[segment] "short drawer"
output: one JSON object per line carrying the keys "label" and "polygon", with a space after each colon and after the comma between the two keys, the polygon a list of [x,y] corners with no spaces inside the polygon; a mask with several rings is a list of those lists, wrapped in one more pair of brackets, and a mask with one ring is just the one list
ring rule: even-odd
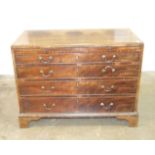
{"label": "short drawer", "polygon": [[55,95],[56,96],[65,95],[69,95],[76,94],[76,81],[68,80],[63,80],[42,81],[27,81],[19,80],[18,83],[19,87],[19,91],[20,95],[27,95],[36,96],[34,95],[40,96],[38,95],[45,96],[51,96]]}
{"label": "short drawer", "polygon": [[42,79],[59,78],[73,78],[77,76],[77,72],[76,65],[53,65],[49,66],[21,66],[17,67],[17,77],[20,78],[37,79]]}
{"label": "short drawer", "polygon": [[129,52],[118,52],[114,51],[110,52],[103,52],[105,51],[101,52],[95,51],[94,52],[82,53],[78,53],[77,56],[78,62],[85,63],[106,63],[110,64],[115,62],[128,63],[132,62],[136,63],[140,63],[141,57],[140,58],[140,53],[136,52],[135,53]]}
{"label": "short drawer", "polygon": [[98,112],[133,112],[135,109],[135,102],[136,98],[134,97],[118,96],[111,96],[109,97],[83,97],[79,98],[79,102],[78,111],[81,112],[91,112],[89,113]]}
{"label": "short drawer", "polygon": [[77,60],[77,54],[73,53],[57,53],[40,54],[33,52],[35,53],[29,54],[15,55],[15,60],[17,65],[33,65],[37,64],[41,65],[56,64],[71,64],[76,62]]}
{"label": "short drawer", "polygon": [[37,113],[38,112],[43,112],[48,113],[46,112],[62,113],[66,113],[75,112],[77,109],[77,98],[71,97],[39,97],[28,97],[24,98],[20,98],[20,111],[24,113],[27,112],[33,112]]}
{"label": "short drawer", "polygon": [[109,77],[107,78],[112,77],[121,77],[119,78],[126,77],[137,77],[139,74],[140,69],[140,65],[138,64],[132,63],[132,62],[128,64],[124,63],[124,64],[119,63],[107,64],[87,64],[79,65],[78,72],[79,77]]}
{"label": "short drawer", "polygon": [[127,79],[117,79],[119,80],[113,79],[106,79],[104,80],[80,80],[78,84],[78,93],[81,94],[121,94],[136,93],[137,87],[137,80]]}

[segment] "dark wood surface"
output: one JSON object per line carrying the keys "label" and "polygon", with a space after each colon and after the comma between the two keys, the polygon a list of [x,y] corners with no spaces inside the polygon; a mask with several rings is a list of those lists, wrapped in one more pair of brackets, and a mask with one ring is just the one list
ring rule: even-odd
{"label": "dark wood surface", "polygon": [[21,127],[27,127],[29,121],[39,119],[47,116],[46,113],[51,117],[56,115],[58,118],[63,116],[68,117],[76,115],[79,117],[83,117],[83,113],[86,117],[95,116],[114,116],[119,119],[126,119],[129,123],[130,126],[136,126],[138,121],[137,110],[138,94],[141,68],[143,49],[143,44],[130,30],[118,29],[116,30],[98,30],[46,31],[26,31],[12,46],[12,52],[14,61],[14,65],[16,77],[17,91],[20,110],[20,116],[19,118]]}
{"label": "dark wood surface", "polygon": [[140,67],[138,64],[131,64],[133,63],[129,64],[130,63],[126,64],[117,63],[113,64],[96,64],[80,65],[78,71],[78,75],[81,77],[106,77],[106,78],[114,76],[112,77],[120,77],[118,78],[127,77],[134,77],[138,76],[138,72]]}
{"label": "dark wood surface", "polygon": [[43,79],[60,78],[75,78],[77,76],[76,65],[53,65],[51,66],[27,66],[29,67],[25,66],[19,67],[17,69],[17,74],[18,78],[22,78],[35,79]]}
{"label": "dark wood surface", "polygon": [[135,97],[122,97],[118,96],[114,97],[115,96],[108,97],[108,96],[106,97],[85,97],[79,99],[78,111],[81,112],[133,112],[135,109],[134,105],[135,99]]}
{"label": "dark wood surface", "polygon": [[80,65],[82,64],[76,65],[52,65],[32,66],[21,66],[17,68],[17,74],[18,78],[37,79],[49,79],[53,78],[60,79],[73,79],[79,77],[87,78],[100,77],[107,78],[110,76],[117,77],[121,78],[122,76],[125,77],[137,77],[140,69],[140,65],[139,64],[129,63],[131,64],[123,63],[125,64],[118,63],[114,63],[112,64],[88,64]]}
{"label": "dark wood surface", "polygon": [[90,80],[79,80],[81,81],[75,80],[60,80],[32,81],[27,81],[21,80],[17,83],[19,83],[19,91],[22,96],[36,96],[34,95],[41,96],[64,96],[79,95],[77,94],[83,95],[88,94],[86,95],[93,94],[112,94],[117,95],[122,94],[126,95],[127,94],[135,94],[137,90],[137,80],[118,80],[120,79],[114,80],[107,80],[109,79],[103,80],[92,80],[88,79]]}
{"label": "dark wood surface", "polygon": [[69,112],[69,113],[78,111],[77,110],[77,99],[72,97],[73,98],[69,97],[68,98],[60,97],[62,98],[54,97],[51,98],[47,97],[33,97],[29,98],[21,98],[21,112],[54,112],[61,113],[65,112],[65,113]]}
{"label": "dark wood surface", "polygon": [[42,48],[63,47],[81,47],[86,46],[90,47],[99,46],[136,46],[141,44],[142,46],[142,43],[138,38],[131,30],[127,29],[98,29],[90,30],[92,29],[86,30],[48,30],[50,31],[45,30],[39,31],[25,31],[16,41],[12,46],[14,48],[26,47],[31,48],[38,48],[42,47]]}
{"label": "dark wood surface", "polygon": [[135,98],[136,97],[131,97],[119,96],[113,97],[107,96],[105,97],[82,97],[78,98],[74,97],[31,97],[24,98],[26,97],[21,98],[21,112],[34,112],[41,113],[39,112],[47,113],[45,112],[51,113],[49,112],[62,113],[76,113],[85,112],[83,113],[89,112],[87,113],[96,112],[133,112],[135,108],[134,106]]}
{"label": "dark wood surface", "polygon": [[97,48],[92,50],[90,47],[90,53],[88,49],[89,48],[78,48],[80,49],[76,48],[69,49],[69,51],[67,51],[68,48],[61,49],[57,50],[55,49],[52,51],[48,49],[47,52],[42,49],[43,50],[36,50],[36,49],[29,51],[31,50],[26,50],[20,49],[22,50],[16,50],[16,53],[15,58],[18,66],[19,65],[32,65],[39,64],[37,65],[56,64],[73,64],[78,62],[79,63],[112,63],[116,62],[129,63],[132,61],[132,63],[137,63],[140,57],[140,53],[137,47],[134,48],[135,52],[130,51],[131,48],[127,47],[127,51],[126,51],[122,48],[117,48],[119,47],[115,48],[112,48],[110,52],[109,53],[109,49],[105,50],[105,48]]}

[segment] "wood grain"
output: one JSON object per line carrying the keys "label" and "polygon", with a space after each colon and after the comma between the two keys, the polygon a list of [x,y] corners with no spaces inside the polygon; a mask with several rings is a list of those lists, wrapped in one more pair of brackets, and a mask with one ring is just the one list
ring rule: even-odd
{"label": "wood grain", "polygon": [[137,80],[128,80],[122,79],[114,80],[116,79],[110,80],[111,79],[107,79],[103,80],[80,80],[78,86],[78,94],[110,94],[114,95],[119,94],[135,94],[137,89]]}
{"label": "wood grain", "polygon": [[81,47],[86,46],[90,47],[99,46],[133,46],[142,45],[143,43],[138,38],[131,30],[127,29],[87,29],[83,30],[52,30],[46,31],[48,30],[25,31],[16,41],[12,46],[12,48],[19,48],[23,47],[38,48],[42,47],[42,48],[63,47]]}
{"label": "wood grain", "polygon": [[77,87],[76,89],[77,84],[75,80],[58,80],[34,81],[28,81],[20,80],[19,83],[19,91],[22,96],[27,95],[36,96],[34,95],[41,96],[56,96],[73,95],[77,94]]}
{"label": "wood grain", "polygon": [[[137,63],[139,59],[140,55],[140,53],[138,52],[129,52],[127,47],[125,52],[122,52],[122,49],[116,48],[112,49],[112,51],[108,52],[108,49],[107,51],[103,48],[97,48],[93,50],[90,52],[86,51],[89,49],[83,48],[78,50],[75,48],[71,49],[73,50],[66,51],[66,49],[61,49],[60,51],[53,49],[53,52],[52,50],[48,50],[47,54],[43,49],[41,50],[37,50],[35,49],[31,51],[28,51],[26,50],[21,53],[20,54],[18,49],[18,51],[15,55],[15,57],[17,65],[40,65],[59,64],[65,64],[84,63],[110,63],[119,62],[126,63],[130,63],[131,61]],[[137,50],[135,47],[135,51]]]}
{"label": "wood grain", "polygon": [[98,112],[133,112],[135,108],[134,106],[135,98],[136,97],[129,96],[131,97],[120,96],[110,97],[112,96],[107,96],[105,97],[82,97],[78,98],[74,97],[30,97],[23,97],[20,99],[21,105],[21,112],[46,112],[65,113],[78,113],[83,112],[87,113]]}
{"label": "wood grain", "polygon": [[34,79],[40,80],[38,79],[43,79],[60,78],[58,79],[63,78],[75,78],[77,76],[76,65],[66,65],[68,66],[60,65],[54,65],[50,66],[21,66],[17,68],[17,74],[18,78],[32,79],[36,80]]}
{"label": "wood grain", "polygon": [[78,76],[81,77],[106,77],[104,78],[113,77],[120,77],[118,78],[127,77],[137,77],[139,73],[140,65],[136,64],[131,64],[133,63],[128,64],[128,63],[123,64],[119,63],[116,63],[108,65],[106,64],[92,64],[80,65],[78,71]]}
{"label": "wood grain", "polygon": [[33,97],[29,98],[21,98],[20,102],[21,104],[21,112],[25,113],[26,112],[45,112],[49,113],[54,112],[61,113],[65,113],[69,112],[69,113],[78,111],[77,110],[77,98],[71,97],[66,98],[64,97],[59,98],[57,97]]}

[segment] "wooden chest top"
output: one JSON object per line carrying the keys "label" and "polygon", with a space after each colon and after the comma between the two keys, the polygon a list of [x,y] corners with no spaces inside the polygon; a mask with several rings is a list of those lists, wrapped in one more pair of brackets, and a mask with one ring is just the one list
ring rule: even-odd
{"label": "wooden chest top", "polygon": [[24,48],[28,47],[35,48],[45,48],[64,47],[85,47],[89,46],[94,47],[115,46],[130,46],[143,45],[143,43],[138,38],[131,30],[127,29],[88,29],[86,30],[44,30],[26,31],[18,38],[12,46],[12,48]]}

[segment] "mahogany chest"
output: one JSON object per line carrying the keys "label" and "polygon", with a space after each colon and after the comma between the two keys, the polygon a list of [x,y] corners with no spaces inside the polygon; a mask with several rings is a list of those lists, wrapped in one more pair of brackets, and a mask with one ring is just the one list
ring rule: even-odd
{"label": "mahogany chest", "polygon": [[138,121],[138,107],[137,109],[139,82],[140,84],[141,69],[143,49],[143,43],[128,29],[101,29],[97,30],[59,30],[25,31],[11,47],[13,56],[16,81],[20,113],[19,116],[19,123],[21,128],[27,127],[30,121],[42,118],[77,118],[91,117],[95,118],[110,117],[114,117],[119,119],[123,119],[128,121],[129,126],[136,126]]}

